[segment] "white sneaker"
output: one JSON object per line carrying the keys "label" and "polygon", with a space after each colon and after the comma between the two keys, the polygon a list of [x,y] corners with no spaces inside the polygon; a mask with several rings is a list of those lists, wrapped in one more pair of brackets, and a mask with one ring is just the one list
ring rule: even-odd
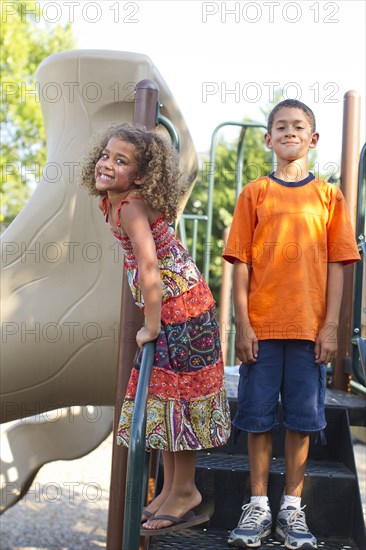
{"label": "white sneaker", "polygon": [[271,533],[272,523],[272,516],[269,508],[263,508],[254,502],[250,502],[242,507],[243,512],[239,520],[238,525],[229,535],[228,544],[241,548],[257,548],[261,546],[261,541]]}
{"label": "white sneaker", "polygon": [[277,536],[283,541],[284,541],[285,547],[291,550],[312,550],[318,548],[316,539],[309,530],[306,521],[305,514],[302,510],[306,507],[298,508],[288,506],[287,508],[279,511],[275,531]]}

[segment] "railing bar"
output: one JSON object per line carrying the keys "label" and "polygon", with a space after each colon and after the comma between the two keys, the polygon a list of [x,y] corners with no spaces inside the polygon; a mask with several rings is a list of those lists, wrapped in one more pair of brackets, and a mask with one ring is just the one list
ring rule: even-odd
{"label": "railing bar", "polygon": [[185,217],[183,216],[181,216],[178,226],[179,228],[180,241],[181,240],[183,246],[187,249],[187,238],[186,234]]}
{"label": "railing bar", "polygon": [[207,215],[203,215],[187,214],[183,214],[182,218],[189,220],[194,220],[196,219],[200,221],[207,221],[208,217]]}
{"label": "railing bar", "polygon": [[148,393],[153,365],[155,349],[155,342],[147,342],[144,347],[137,388],[131,426],[129,448],[128,453],[127,478],[122,550],[138,550],[141,524],[141,515],[143,504],[143,497],[146,490],[146,475],[143,475],[145,463],[146,413]]}
{"label": "railing bar", "polygon": [[205,256],[204,277],[207,283],[209,283],[210,257],[210,250],[211,244],[213,200],[214,182],[214,170],[216,147],[216,140],[218,132],[220,129],[226,126],[235,126],[243,128],[262,128],[266,129],[266,125],[262,123],[252,122],[239,122],[227,121],[220,124],[214,129],[211,140],[209,165],[210,165],[208,184],[208,193],[207,214],[208,218],[206,228]]}
{"label": "railing bar", "polygon": [[198,225],[198,221],[199,220],[195,219],[193,221],[193,231],[192,250],[192,258],[195,263],[196,261],[196,255],[197,239]]}

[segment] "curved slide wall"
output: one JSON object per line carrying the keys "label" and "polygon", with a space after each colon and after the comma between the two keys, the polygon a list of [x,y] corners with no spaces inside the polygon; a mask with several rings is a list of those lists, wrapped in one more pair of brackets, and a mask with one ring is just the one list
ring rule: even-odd
{"label": "curved slide wall", "polygon": [[[151,60],[146,55],[116,51],[72,50],[55,54],[44,60],[38,69],[37,77],[47,139],[47,165],[40,168],[40,180],[28,203],[2,236],[1,307],[2,311],[1,392],[1,422],[19,421],[7,431],[8,448],[14,457],[5,459],[5,481],[9,480],[6,473],[13,466],[13,483],[30,476],[29,470],[37,471],[42,462],[59,459],[63,440],[68,440],[69,450],[63,449],[62,458],[74,458],[92,450],[110,431],[112,419],[110,406],[114,404],[118,342],[123,258],[97,207],[97,202],[77,185],[77,171],[82,155],[86,152],[91,136],[109,125],[133,121],[133,90],[138,81],[145,79],[153,79],[160,88],[161,113],[172,121],[180,135],[182,163],[193,183],[197,169],[197,157],[188,129],[169,89]],[[81,415],[78,422],[59,421],[57,430],[48,425],[44,427],[48,453],[33,452],[38,457],[17,468],[17,454],[22,453],[22,439],[31,459],[32,425],[38,441],[42,441],[42,422],[32,422],[31,418],[50,410],[75,406],[98,406],[103,410],[98,429],[88,419],[88,415]],[[87,433],[85,445],[69,445]],[[124,335],[128,338],[128,327],[124,327]],[[53,433],[59,444],[53,445]]]}

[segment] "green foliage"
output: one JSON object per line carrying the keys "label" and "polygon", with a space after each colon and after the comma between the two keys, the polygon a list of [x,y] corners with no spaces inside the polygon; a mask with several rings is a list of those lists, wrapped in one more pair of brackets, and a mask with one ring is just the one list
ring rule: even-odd
{"label": "green foliage", "polygon": [[[210,170],[214,172],[213,215],[211,241],[209,245],[210,249],[210,287],[217,302],[219,302],[222,272],[222,253],[224,244],[223,237],[224,229],[230,226],[236,201],[236,186],[237,148],[240,132],[239,128],[236,141],[228,143],[221,138],[216,149],[215,163],[212,167],[207,156],[201,159],[201,166],[195,187],[187,204],[185,212],[191,214],[203,215],[207,213],[208,190]],[[264,142],[264,130],[257,128],[248,128],[244,139],[243,164],[241,188],[249,181],[267,174],[271,171],[271,152],[266,150]],[[199,222],[197,245],[197,264],[203,270],[205,253],[207,249],[206,243],[206,227],[204,222]],[[190,222],[186,221],[187,234],[191,234]],[[192,246],[192,239],[188,239],[188,247]]]}
{"label": "green foliage", "polygon": [[2,75],[1,90],[3,102],[3,108],[1,113],[2,139],[0,192],[2,196],[0,224],[5,227],[13,220],[28,200],[36,178],[32,171],[39,174],[46,161],[46,142],[39,98],[37,94],[33,93],[36,89],[36,70],[40,63],[51,54],[75,47],[76,42],[72,34],[71,24],[48,25],[42,22],[40,16],[30,13],[40,9],[41,2],[7,2],[1,0],[2,31],[0,40],[1,54],[1,69]]}

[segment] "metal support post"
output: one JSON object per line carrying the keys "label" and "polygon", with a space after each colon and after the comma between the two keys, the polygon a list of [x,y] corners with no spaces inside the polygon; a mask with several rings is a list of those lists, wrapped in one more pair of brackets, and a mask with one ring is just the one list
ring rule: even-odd
{"label": "metal support post", "polygon": [[[123,275],[120,323],[120,339],[117,380],[113,437],[112,463],[107,536],[107,550],[120,550],[122,546],[125,495],[126,491],[126,477],[128,449],[124,447],[116,445],[116,438],[121,408],[128,382],[134,357],[137,349],[137,345],[134,336],[139,328],[143,325],[143,314],[134,304],[128,283],[125,271]],[[159,92],[157,84],[151,80],[141,80],[135,87],[134,123],[143,126],[148,130],[153,130],[156,126]],[[124,337],[126,326],[134,328],[133,335],[129,329],[129,337]]]}
{"label": "metal support post", "polygon": [[[344,97],[343,131],[342,142],[341,181],[341,188],[348,205],[352,224],[355,229],[356,223],[358,173],[358,164],[360,149],[360,95],[354,91],[348,91]],[[347,391],[349,379],[351,372],[352,323],[354,275],[354,263],[344,267],[344,284],[338,332],[339,337],[338,348],[334,371],[334,388]]]}

